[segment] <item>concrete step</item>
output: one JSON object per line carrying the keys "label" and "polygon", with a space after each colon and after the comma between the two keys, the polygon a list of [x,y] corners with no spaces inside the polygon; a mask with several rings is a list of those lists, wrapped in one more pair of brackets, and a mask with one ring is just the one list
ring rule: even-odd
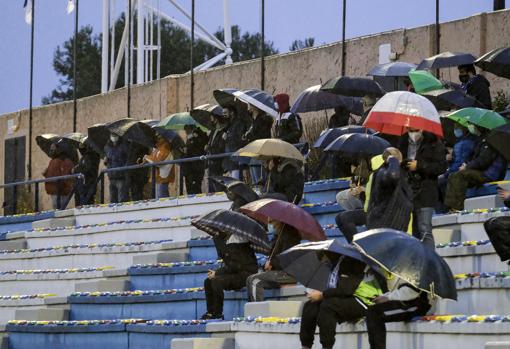
{"label": "concrete step", "polygon": [[17,309],[15,313],[15,320],[40,321],[63,321],[69,319],[69,310],[64,308],[58,308],[53,308],[27,309]]}
{"label": "concrete step", "polygon": [[151,264],[166,263],[179,262],[183,262],[188,260],[188,253],[180,252],[159,252],[157,253],[149,253],[141,255],[135,256],[133,259],[133,264]]}
{"label": "concrete step", "polygon": [[483,245],[476,245],[452,247],[436,248],[436,252],[445,259],[454,274],[479,272],[506,271],[510,270],[510,266],[506,262],[502,262],[496,253],[491,243],[487,243]]}
{"label": "concrete step", "polygon": [[487,342],[485,346],[485,349],[510,349],[510,342]]}
{"label": "concrete step", "polygon": [[129,280],[99,280],[95,281],[83,282],[76,283],[75,288],[75,292],[115,292],[126,291],[130,290],[130,284]]}
{"label": "concrete step", "polygon": [[176,338],[171,341],[170,349],[175,349],[230,349],[235,349],[235,340],[232,338]]}
{"label": "concrete step", "polygon": [[461,241],[461,234],[460,229],[439,228],[435,228],[434,230],[433,228],[433,233],[434,239],[436,244],[443,244],[457,241]]}
{"label": "concrete step", "polygon": [[246,303],[244,310],[245,317],[276,317],[285,318],[300,317],[301,315],[303,303],[302,301],[266,301],[264,302],[256,302]]}
{"label": "concrete step", "polygon": [[464,210],[471,210],[491,208],[501,207],[505,207],[503,200],[497,195],[486,195],[488,196],[483,196],[470,198],[466,199],[464,203]]}
{"label": "concrete step", "polygon": [[26,249],[27,247],[27,243],[26,239],[15,239],[11,240],[6,240],[0,241],[0,251],[5,250],[13,250]]}
{"label": "concrete step", "polygon": [[35,229],[54,229],[64,227],[74,226],[76,224],[76,220],[74,216],[66,216],[62,217],[59,217],[51,218],[43,220],[36,221],[32,223],[32,228]]}
{"label": "concrete step", "polygon": [[14,299],[4,299],[0,300],[0,325],[5,325],[10,320],[16,319],[16,311],[23,310],[31,310],[46,309],[55,307],[62,308],[67,308],[68,306],[66,297],[53,297],[50,296],[42,298]]}

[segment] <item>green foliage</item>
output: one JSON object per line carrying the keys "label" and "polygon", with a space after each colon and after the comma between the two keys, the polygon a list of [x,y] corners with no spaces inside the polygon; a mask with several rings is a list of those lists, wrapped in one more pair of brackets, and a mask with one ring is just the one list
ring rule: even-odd
{"label": "green foliage", "polygon": [[510,104],[510,100],[502,90],[498,90],[495,97],[493,100],[493,109],[497,112],[499,112],[507,109]]}
{"label": "green foliage", "polygon": [[289,49],[291,51],[296,51],[301,50],[307,48],[313,47],[315,42],[315,39],[311,37],[307,38],[303,39],[305,40],[294,40],[291,45]]}

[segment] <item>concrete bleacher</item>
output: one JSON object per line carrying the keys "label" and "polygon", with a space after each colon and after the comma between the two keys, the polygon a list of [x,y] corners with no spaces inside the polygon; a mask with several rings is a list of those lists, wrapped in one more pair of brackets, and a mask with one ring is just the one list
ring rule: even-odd
{"label": "concrete bleacher", "polygon": [[[220,266],[212,240],[190,225],[191,218],[218,208],[228,208],[230,204],[222,193],[212,194],[111,205],[92,206],[48,214],[27,223],[23,217],[16,217],[18,226],[10,222],[4,241],[0,241],[0,294],[0,326],[5,324],[8,337],[0,340],[11,349],[38,348],[75,348],[106,347],[110,349],[145,348],[200,348],[245,349],[270,347],[287,349],[299,347],[299,310],[305,298],[305,287],[293,285],[266,292],[267,302],[247,304],[245,291],[225,292],[225,316],[228,321],[208,322],[195,320],[205,312],[205,297],[202,287],[207,271]],[[407,348],[458,347],[460,342],[465,349],[483,348],[488,341],[510,341],[510,270],[507,264],[500,261],[482,228],[483,221],[493,216],[510,215],[510,211],[500,208],[478,207],[492,210],[478,210],[434,217],[434,233],[440,255],[444,257],[456,276],[459,302],[438,301],[434,314],[455,314],[455,317],[424,318],[405,324],[388,325],[388,348]],[[302,207],[317,218],[329,237],[342,237],[334,225],[334,217],[341,209],[335,201],[336,192],[348,187],[348,182],[340,179],[306,183]],[[368,348],[365,325],[361,322],[356,324],[345,324],[337,327],[337,348]]]}

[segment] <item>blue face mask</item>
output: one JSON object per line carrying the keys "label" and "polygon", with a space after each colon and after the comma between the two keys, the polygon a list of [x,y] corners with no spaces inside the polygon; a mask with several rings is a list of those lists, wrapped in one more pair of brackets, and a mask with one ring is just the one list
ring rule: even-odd
{"label": "blue face mask", "polygon": [[461,138],[464,134],[462,129],[456,128],[454,130],[454,134],[456,138]]}
{"label": "blue face mask", "polygon": [[272,235],[276,234],[276,229],[274,225],[270,223],[268,225],[268,233],[270,234],[274,234]]}

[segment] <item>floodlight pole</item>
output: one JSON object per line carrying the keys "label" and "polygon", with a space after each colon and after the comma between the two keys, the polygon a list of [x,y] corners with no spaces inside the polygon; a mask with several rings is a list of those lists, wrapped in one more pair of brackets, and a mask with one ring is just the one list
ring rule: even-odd
{"label": "floodlight pole", "polygon": [[128,38],[128,42],[127,65],[127,117],[129,118],[131,115],[131,93],[130,89],[131,81],[131,45],[132,45],[130,32],[131,26],[132,6],[132,0],[128,0],[128,13],[127,18]]}
{"label": "floodlight pole", "polygon": [[110,0],[103,0],[103,4],[102,31],[102,54],[101,77],[101,93],[106,93],[108,90],[108,67],[109,35],[109,30],[110,8]]}
{"label": "floodlight pole", "polygon": [[265,0],[261,0],[260,4],[261,8],[260,7],[261,15],[260,13],[261,19],[261,32],[260,53],[260,67],[261,71],[260,72],[261,90],[265,90],[265,53],[264,49],[265,35]]}
{"label": "floodlight pole", "polygon": [[78,55],[77,51],[78,41],[78,34],[79,4],[79,0],[76,0],[75,7],[75,23],[74,34],[73,57],[73,132],[76,132],[77,128],[77,89],[78,85],[77,80],[77,64],[78,60],[77,55]]}
{"label": "floodlight pole", "polygon": [[195,30],[195,0],[191,0],[191,34],[190,57],[190,110],[192,110],[194,106],[194,61],[193,63],[194,56],[194,52]]}
{"label": "floodlight pole", "polygon": [[33,81],[34,49],[34,38],[35,16],[35,6],[36,0],[32,0],[31,3],[31,44],[30,55],[30,71],[29,94],[29,152],[28,175],[29,180],[32,179],[32,150],[33,122]]}
{"label": "floodlight pole", "polygon": [[343,0],[342,24],[342,51],[341,56],[342,54],[341,61],[342,61],[341,74],[343,76],[345,76],[346,68],[346,46],[345,48],[346,40],[346,0]]}

